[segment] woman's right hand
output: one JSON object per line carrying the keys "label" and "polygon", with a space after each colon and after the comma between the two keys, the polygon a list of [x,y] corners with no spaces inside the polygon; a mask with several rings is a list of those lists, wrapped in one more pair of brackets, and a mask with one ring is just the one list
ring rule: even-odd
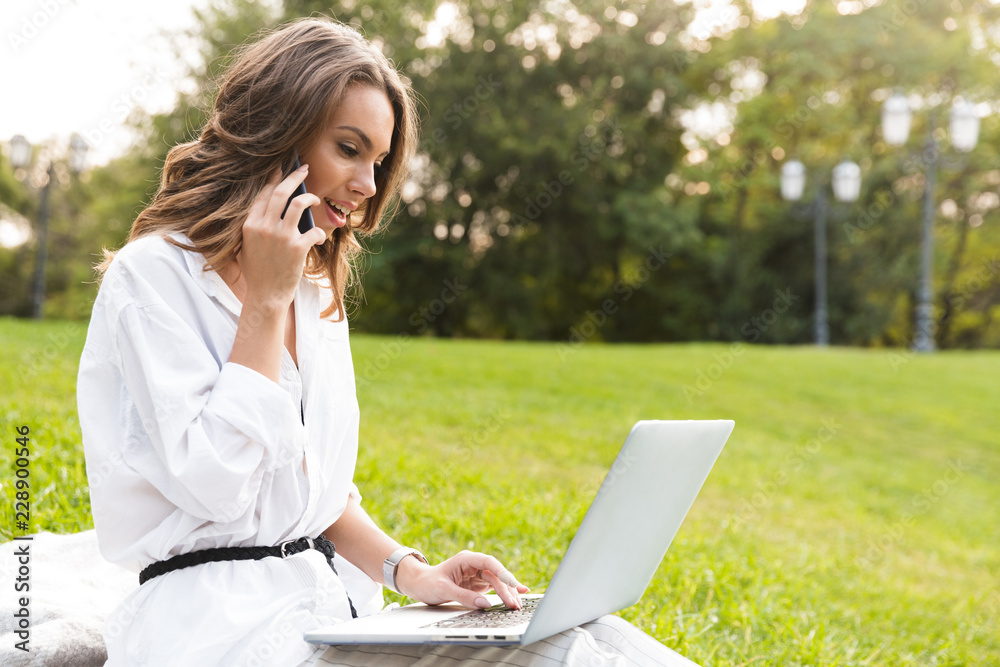
{"label": "woman's right hand", "polygon": [[316,195],[309,193],[297,196],[291,201],[283,219],[281,215],[288,199],[308,175],[308,165],[303,165],[282,181],[280,169],[275,172],[261,191],[242,227],[243,244],[236,258],[246,286],[245,301],[252,301],[261,306],[287,309],[294,297],[295,291],[301,279],[309,249],[326,241],[326,235],[322,229],[315,227],[304,234],[299,232],[297,223],[304,209],[322,203]]}
{"label": "woman's right hand", "polygon": [[429,605],[436,605],[454,601],[471,608],[485,608],[491,605],[484,594],[492,588],[508,608],[519,609],[523,606],[519,595],[529,592],[529,588],[518,582],[514,576],[494,557],[481,553],[464,550],[437,565],[431,566],[412,558],[404,558],[399,564],[396,582],[401,593]]}

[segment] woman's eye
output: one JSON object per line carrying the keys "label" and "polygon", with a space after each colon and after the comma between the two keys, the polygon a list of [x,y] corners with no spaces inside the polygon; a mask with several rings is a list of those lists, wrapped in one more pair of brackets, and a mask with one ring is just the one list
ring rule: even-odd
{"label": "woman's eye", "polygon": [[350,146],[345,144],[341,144],[340,147],[343,153],[348,157],[354,157],[358,155],[358,151],[354,148]]}

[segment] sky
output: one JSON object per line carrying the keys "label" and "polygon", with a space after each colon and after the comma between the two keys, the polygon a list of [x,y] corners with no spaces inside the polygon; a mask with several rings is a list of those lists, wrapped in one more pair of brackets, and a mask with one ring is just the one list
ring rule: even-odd
{"label": "sky", "polygon": [[[173,54],[179,39],[169,37],[194,24],[192,7],[206,7],[210,0],[1,0],[0,15],[0,73],[4,94],[0,109],[0,145],[6,150],[11,136],[22,134],[35,144],[55,138],[65,148],[72,133],[79,132],[90,146],[86,163],[91,166],[104,164],[130,146],[132,135],[123,122],[130,108],[139,106],[155,113],[172,107],[178,90],[183,87],[184,58],[194,63],[198,55],[191,44],[184,46],[181,60]],[[685,0],[699,11],[692,32],[705,31],[704,37],[731,22],[729,0]],[[755,9],[762,18],[801,11],[805,0],[754,0]]]}
{"label": "sky", "polygon": [[[194,44],[184,41],[179,33],[195,24],[192,7],[206,8],[211,0],[0,0],[0,149],[8,151],[10,138],[21,133],[33,144],[54,141],[56,151],[65,155],[72,133],[79,133],[88,143],[87,167],[100,166],[126,151],[135,137],[124,121],[131,110],[138,106],[154,113],[173,108],[177,92],[191,85],[183,78],[188,64],[196,64],[199,55]],[[735,29],[737,22],[728,0],[677,0],[679,4],[690,4],[697,12],[689,31],[696,39],[707,39],[714,33]],[[29,232],[27,221],[14,221],[12,212],[0,211],[0,246],[23,244]],[[783,13],[800,13],[806,0],[753,0],[758,18],[772,18]],[[273,5],[281,0],[259,0]],[[855,0],[835,0],[849,5]]]}
{"label": "sky", "polygon": [[[170,107],[183,80],[183,60],[173,55],[170,41],[160,34],[161,29],[174,33],[194,24],[192,6],[207,6],[207,0],[4,0],[0,6],[0,73],[4,100],[0,104],[0,143],[5,149],[12,136],[23,133],[33,144],[55,138],[65,146],[73,132],[79,132],[89,143],[88,165],[102,165],[129,146],[132,137],[122,123],[129,110],[137,105],[156,111]],[[185,58],[194,59],[197,53],[189,46]]]}

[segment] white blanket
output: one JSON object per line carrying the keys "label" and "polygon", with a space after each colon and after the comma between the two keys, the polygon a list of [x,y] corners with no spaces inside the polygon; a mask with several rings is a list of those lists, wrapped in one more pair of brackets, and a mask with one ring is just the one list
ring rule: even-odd
{"label": "white blanket", "polygon": [[[105,664],[106,653],[102,634],[107,617],[131,591],[138,587],[138,575],[106,561],[99,553],[95,531],[91,530],[75,534],[59,535],[44,532],[31,536],[32,540],[17,540],[0,545],[0,664],[5,667],[40,666],[58,666],[89,667]],[[29,597],[30,636],[26,653],[15,646],[23,641],[15,614],[20,611],[20,597]],[[25,581],[18,550],[28,544],[27,580]],[[21,593],[15,590],[15,584],[30,586],[30,590]]]}

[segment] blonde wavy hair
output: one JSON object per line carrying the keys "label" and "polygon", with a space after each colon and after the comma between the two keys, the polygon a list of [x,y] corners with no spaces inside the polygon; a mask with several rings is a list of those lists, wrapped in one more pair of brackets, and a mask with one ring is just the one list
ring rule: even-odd
{"label": "blonde wavy hair", "polygon": [[[390,151],[375,174],[376,193],[351,215],[351,225],[337,229],[329,240],[308,252],[305,275],[329,283],[334,299],[321,315],[325,318],[338,311],[337,322],[344,318],[345,290],[355,279],[354,259],[363,249],[355,236],[376,234],[398,209],[398,193],[406,180],[408,165],[417,144],[417,119],[413,92],[386,57],[352,28],[330,19],[304,17],[275,28],[236,50],[234,63],[224,72],[213,110],[197,140],[172,147],[166,158],[159,188],[150,205],[135,218],[127,243],[151,235],[185,234],[193,245],[186,245],[167,238],[173,245],[201,253],[206,259],[206,270],[221,270],[236,258],[242,244],[242,224],[271,174],[280,167],[287,173],[293,156],[312,146],[329,122],[348,86],[369,86],[386,93],[395,115]],[[104,248],[104,259],[94,267],[102,277],[116,254]]]}

